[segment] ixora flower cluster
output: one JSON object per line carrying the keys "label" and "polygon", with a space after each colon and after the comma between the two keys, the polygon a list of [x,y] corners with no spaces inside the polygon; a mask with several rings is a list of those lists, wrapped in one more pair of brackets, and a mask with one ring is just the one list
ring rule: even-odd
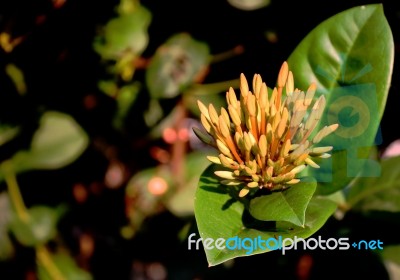
{"label": "ixora flower cluster", "polygon": [[326,101],[322,94],[314,103],[313,99],[316,89],[315,83],[311,84],[306,92],[294,88],[293,74],[289,69],[288,64],[284,61],[278,76],[277,85],[271,92],[258,74],[254,75],[252,84],[253,92],[250,91],[246,78],[242,73],[240,79],[240,100],[237,99],[235,92],[231,87],[226,94],[228,109],[222,108],[219,115],[212,104],[207,107],[198,100],[198,105],[201,112],[201,121],[207,133],[197,128],[193,128],[196,135],[204,142],[217,148],[220,153],[218,157],[210,156],[206,157],[213,163],[222,165],[225,170],[215,171],[215,175],[221,178],[221,184],[232,186],[242,186],[238,196],[244,197],[254,188],[266,188],[273,191],[282,190],[301,181],[296,177],[307,165],[316,168],[320,166],[313,159],[318,158],[328,158],[333,146],[315,147],[322,139],[337,129],[339,124],[327,125],[311,137],[323,113]]}

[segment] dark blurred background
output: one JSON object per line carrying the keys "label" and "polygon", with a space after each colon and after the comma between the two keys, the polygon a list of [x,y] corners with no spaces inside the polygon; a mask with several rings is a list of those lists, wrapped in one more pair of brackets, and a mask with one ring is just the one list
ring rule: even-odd
{"label": "dark blurred background", "polygon": [[[165,211],[148,219],[140,233],[131,240],[122,239],[118,229],[125,224],[125,194],[122,188],[115,190],[103,188],[101,182],[110,160],[100,150],[105,143],[116,148],[119,159],[129,166],[132,174],[155,163],[150,154],[150,144],[135,141],[148,131],[138,120],[138,116],[132,113],[126,122],[126,132],[122,135],[113,128],[111,120],[116,108],[115,100],[99,91],[96,83],[108,75],[92,45],[100,27],[116,15],[115,11],[118,1],[38,0],[34,1],[2,0],[0,4],[0,30],[9,32],[14,37],[24,36],[24,41],[8,55],[0,47],[0,119],[3,123],[20,124],[24,127],[23,136],[0,148],[0,158],[5,159],[21,148],[28,145],[33,131],[37,128],[39,116],[43,110],[58,110],[72,115],[95,141],[75,163],[59,170],[22,174],[19,179],[26,205],[39,204],[56,205],[67,202],[71,208],[59,225],[62,237],[72,252],[77,254],[79,250],[79,236],[84,232],[94,236],[96,246],[89,262],[82,262],[93,274],[94,279],[161,279],[166,274],[168,279],[203,279],[238,278],[266,279],[279,277],[283,279],[388,279],[387,273],[375,255],[369,252],[314,251],[310,252],[294,251],[283,257],[279,251],[237,260],[208,269],[204,251],[188,251],[186,243],[178,240],[178,234],[185,222],[194,222],[194,218],[180,219]],[[218,54],[242,45],[244,52],[231,58],[211,65],[205,83],[234,79],[242,72],[249,76],[259,72],[269,85],[275,82],[277,70],[302,39],[322,21],[337,13],[358,5],[377,3],[372,1],[272,1],[267,7],[252,11],[243,11],[222,0],[188,1],[147,1],[140,2],[150,10],[153,16],[149,31],[149,44],[143,54],[143,58],[150,58],[158,47],[175,33],[188,32],[196,39],[207,43],[212,54]],[[400,136],[400,131],[396,124],[398,117],[400,70],[397,58],[400,48],[400,5],[395,1],[382,1],[386,17],[392,29],[395,45],[395,59],[392,83],[385,112],[381,124],[382,142],[377,146],[381,151]],[[33,250],[21,247],[13,260],[0,263],[0,279],[26,279],[26,272],[34,269]],[[339,230],[348,230],[348,235],[365,238],[378,238],[382,231],[396,231],[383,221],[371,225],[358,216],[345,216]],[[15,93],[15,88],[3,69],[11,62],[17,65],[24,73],[30,93],[22,96]],[[85,204],[77,203],[71,187],[79,183],[89,187],[91,195]],[[338,235],[337,221],[332,219],[319,233],[328,236]],[[144,80],[144,70],[138,70],[134,79]],[[191,232],[197,231],[192,223]],[[0,190],[6,189],[2,184]]]}

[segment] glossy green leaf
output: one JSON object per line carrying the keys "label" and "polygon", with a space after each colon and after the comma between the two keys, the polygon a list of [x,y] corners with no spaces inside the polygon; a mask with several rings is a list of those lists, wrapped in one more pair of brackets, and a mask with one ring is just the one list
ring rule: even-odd
{"label": "glossy green leaf", "polygon": [[357,7],[344,11],[324,21],[308,34],[291,55],[288,60],[289,66],[294,74],[295,86],[306,91],[311,82],[315,82],[317,86],[317,95],[325,95],[327,102],[325,112],[319,124],[319,128],[331,123],[339,123],[340,127],[336,132],[326,138],[321,145],[334,145],[333,159],[321,161],[321,169],[309,170],[308,175],[315,177],[319,183],[317,191],[323,194],[329,194],[344,187],[355,178],[365,164],[369,164],[367,160],[370,150],[374,143],[378,128],[385,106],[392,73],[394,54],[392,33],[383,12],[383,6],[378,4]]}
{"label": "glossy green leaf", "polygon": [[[216,177],[212,175],[216,165],[212,165],[204,171],[201,177],[195,198],[195,217],[200,235],[203,239],[212,238],[216,240],[220,238],[228,239],[236,236],[243,239],[248,238],[252,239],[260,237],[264,240],[271,238],[294,238],[294,236],[301,238],[306,238],[310,236],[323,226],[326,221],[333,213],[336,208],[336,204],[326,199],[318,198],[312,198],[306,211],[304,227],[299,227],[287,222],[277,222],[275,226],[271,227],[270,222],[264,222],[250,219],[246,214],[244,204],[231,197],[229,188],[221,185]],[[228,250],[227,248],[220,250],[215,247],[205,251],[209,265],[216,265],[233,258],[237,257],[263,253],[270,251],[269,249],[263,250],[259,248],[253,251],[244,249],[234,250]]]}
{"label": "glossy green leaf", "polygon": [[206,44],[195,40],[188,34],[182,33],[173,36],[165,43],[158,48],[147,69],[146,74],[146,84],[153,98],[172,98],[178,95],[189,85],[194,82],[196,76],[209,64],[209,49]]}
{"label": "glossy green leaf", "polygon": [[63,167],[71,163],[77,159],[87,147],[88,143],[88,136],[75,120],[70,116],[61,112],[49,111],[44,114],[40,121],[40,126],[33,136],[30,148],[30,150],[18,152],[12,159],[15,171],[18,172],[34,169],[55,169]]}
{"label": "glossy green leaf", "polygon": [[34,246],[46,243],[50,240],[55,236],[57,231],[56,227],[59,216],[57,210],[48,207],[42,206],[36,206],[29,209],[28,208],[29,218],[27,221],[21,219],[16,214],[10,222],[10,229],[20,243],[26,246]]}
{"label": "glossy green leaf", "polygon": [[[89,280],[93,279],[90,273],[80,268],[76,263],[72,257],[66,254],[62,253],[51,255],[51,259],[60,273],[64,278],[66,280]],[[44,266],[39,264],[38,267],[38,280],[53,280],[49,273]]]}
{"label": "glossy green leaf", "polygon": [[379,177],[366,177],[372,171],[368,169],[363,171],[363,176],[356,180],[349,190],[347,197],[347,203],[349,207],[353,207],[364,211],[373,210],[395,212],[400,212],[400,157],[392,157],[394,158],[383,159],[380,163],[380,168],[381,173]]}
{"label": "glossy green leaf", "polygon": [[315,180],[309,180],[300,182],[283,191],[275,192],[255,198],[250,201],[250,206],[249,210],[251,215],[256,219],[264,221],[287,221],[299,226],[304,226],[305,220],[305,213],[308,205],[316,189],[316,184]]}

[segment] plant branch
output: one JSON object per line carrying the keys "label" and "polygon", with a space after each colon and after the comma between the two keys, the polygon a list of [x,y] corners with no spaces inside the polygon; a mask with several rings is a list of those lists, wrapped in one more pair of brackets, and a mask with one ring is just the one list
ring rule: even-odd
{"label": "plant branch", "polygon": [[[0,170],[4,173],[4,177],[7,185],[10,198],[13,206],[19,219],[25,223],[28,223],[30,219],[30,216],[22,197],[15,173],[13,169],[12,162],[8,161],[4,161],[0,166]],[[35,248],[38,261],[39,261],[48,272],[51,279],[56,280],[67,280],[62,274],[51,258],[50,254],[47,249],[44,245],[40,245]]]}
{"label": "plant branch", "polygon": [[40,245],[36,247],[36,255],[38,260],[43,266],[47,271],[51,279],[56,280],[66,280],[66,278],[64,277],[59,269],[51,258],[51,256],[47,248],[43,245]]}
{"label": "plant branch", "polygon": [[10,161],[6,161],[2,163],[0,167],[4,174],[5,179],[8,189],[10,197],[11,200],[17,214],[20,219],[25,222],[28,222],[30,218],[22,197],[16,178],[15,173],[14,173],[12,164]]}

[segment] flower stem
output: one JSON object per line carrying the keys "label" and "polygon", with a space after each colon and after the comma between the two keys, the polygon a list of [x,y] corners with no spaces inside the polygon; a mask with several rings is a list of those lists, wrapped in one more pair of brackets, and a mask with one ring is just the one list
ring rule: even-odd
{"label": "flower stem", "polygon": [[[13,206],[19,219],[25,223],[28,223],[30,219],[29,213],[24,203],[12,164],[10,161],[5,161],[0,165],[0,169],[4,174],[5,180],[7,185],[10,198]],[[35,248],[38,261],[41,263],[48,273],[51,279],[58,280],[65,280],[65,278],[60,271],[51,258],[50,254],[47,249],[44,245],[40,245]]]}
{"label": "flower stem", "polygon": [[3,171],[7,185],[10,197],[11,200],[17,214],[20,219],[25,222],[28,222],[30,217],[23,200],[15,175],[13,170],[12,163],[8,161],[6,161],[1,164],[1,170]]}
{"label": "flower stem", "polygon": [[66,279],[62,274],[58,267],[55,264],[51,258],[51,256],[47,248],[43,245],[40,245],[36,247],[36,255],[39,262],[40,263],[41,263],[48,273],[51,279],[56,280],[64,280]]}
{"label": "flower stem", "polygon": [[234,57],[243,53],[244,52],[244,48],[242,45],[238,45],[231,49],[221,53],[213,55],[212,60],[211,58],[211,63],[217,63]]}

